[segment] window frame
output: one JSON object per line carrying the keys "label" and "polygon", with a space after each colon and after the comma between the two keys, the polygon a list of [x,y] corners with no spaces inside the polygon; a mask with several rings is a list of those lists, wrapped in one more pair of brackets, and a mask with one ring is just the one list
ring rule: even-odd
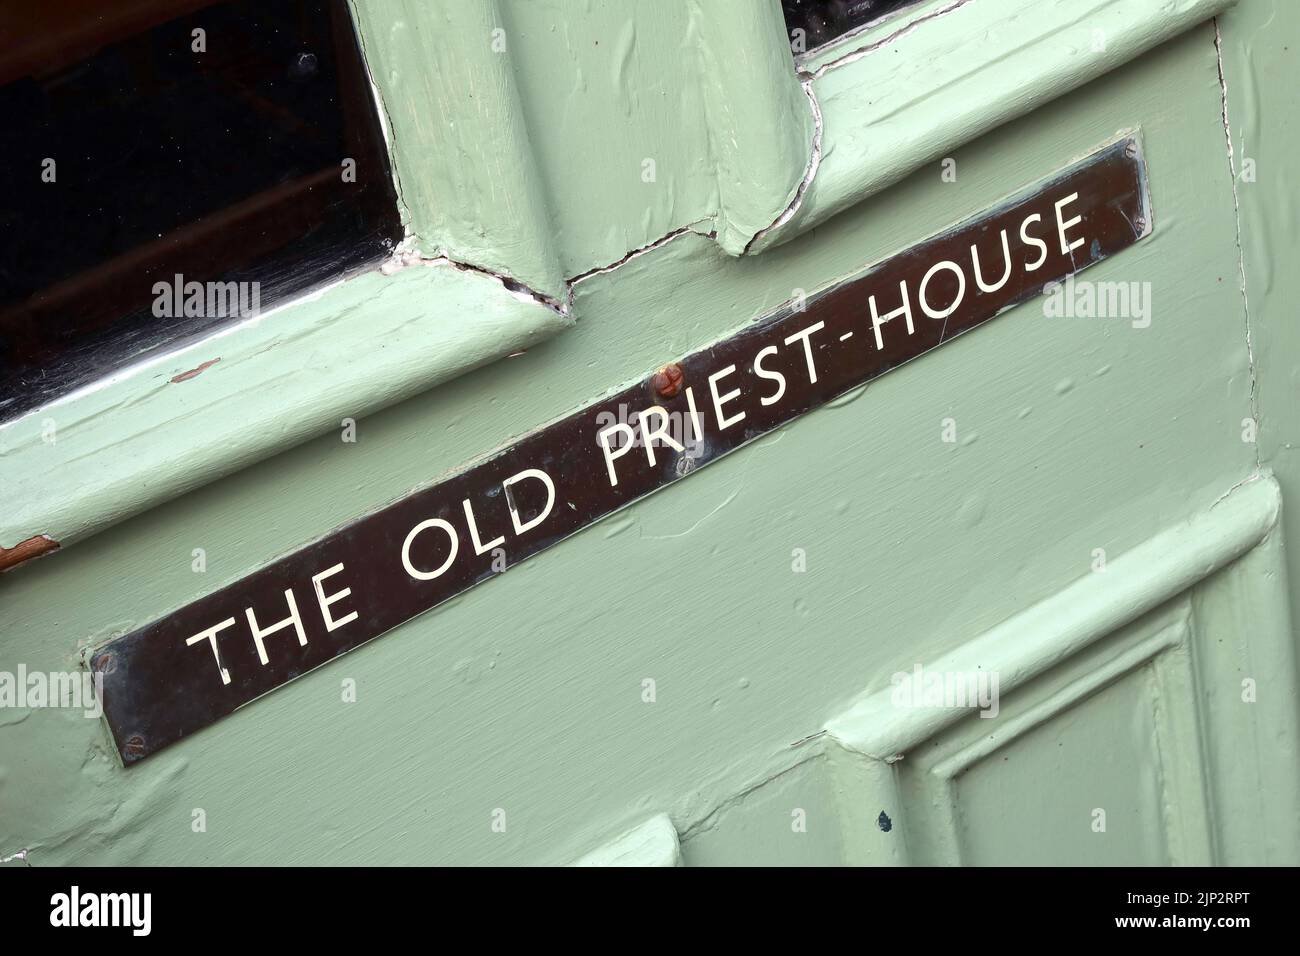
{"label": "window frame", "polygon": [[[349,1],[389,151],[406,241],[384,268],[363,272],[103,379],[0,426],[0,570],[102,530],[116,522],[482,365],[524,350],[575,325],[571,305],[574,282],[619,267],[638,252],[566,279],[554,253],[548,199],[537,171],[508,53],[493,50],[488,39],[504,24],[500,0]],[[718,0],[698,10],[701,73],[683,71],[679,84],[699,82],[708,117],[718,128],[702,173],[717,181],[711,236],[731,256],[753,255],[776,247],[1002,123],[1027,113],[1227,9],[1235,0],[1087,0],[1083,14],[1076,0],[929,0],[796,58],[788,44],[779,0]],[[477,77],[474,98],[443,95],[444,77]],[[688,229],[701,210],[684,210],[682,228],[645,245],[646,250]],[[1105,49],[1088,51],[1092,29],[1105,30]],[[455,131],[451,150],[433,148],[448,127]],[[486,202],[496,189],[511,201]],[[466,144],[477,161],[464,163]]]}

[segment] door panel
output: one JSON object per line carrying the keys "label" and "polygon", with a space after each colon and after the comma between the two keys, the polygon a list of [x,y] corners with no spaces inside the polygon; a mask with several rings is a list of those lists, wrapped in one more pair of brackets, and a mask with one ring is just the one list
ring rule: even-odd
{"label": "door panel", "polygon": [[[954,651],[927,669],[940,675],[998,674],[1004,683],[987,720],[979,711],[912,697],[899,680],[830,721],[823,732],[791,744],[791,767],[743,790],[679,838],[686,865],[849,863],[965,864],[1195,865],[1293,862],[1300,835],[1291,807],[1300,796],[1293,768],[1297,742],[1295,661],[1286,591],[1282,586],[1278,487],[1262,478],[1225,506],[1156,536],[1108,566]],[[1242,747],[1239,742],[1268,740],[1268,747]]]}
{"label": "door panel", "polygon": [[[382,99],[411,234],[403,256],[224,342],[221,362],[179,384],[170,365],[135,383],[107,382],[76,408],[55,409],[60,442],[5,431],[3,502],[14,533],[68,528],[66,546],[0,578],[0,669],[77,670],[96,648],[267,566],[270,562],[751,324],[802,294],[814,295],[1062,170],[1125,130],[1140,135],[1152,192],[1153,234],[1085,275],[1143,288],[1151,319],[1052,317],[1036,299],[791,423],[125,770],[101,725],[58,708],[0,712],[0,858],[22,847],[31,863],[399,863],[645,865],[1300,862],[1297,668],[1283,528],[1294,527],[1294,311],[1284,295],[1295,229],[1270,218],[1267,260],[1239,219],[1291,208],[1275,182],[1251,194],[1229,159],[1223,107],[1244,45],[1278,44],[1300,13],[1272,0],[1241,0],[1250,31],[1221,35],[1217,3],[1089,3],[1122,41],[1090,60],[1091,22],[1066,3],[1033,5],[1060,28],[1018,37],[1028,4],[972,0],[959,11],[996,10],[981,69],[872,101],[869,78],[927,72],[874,59],[955,42],[947,13],[840,64],[785,56],[777,19],[730,31],[718,10],[595,7],[587,23],[565,2],[501,2],[466,11],[467,31],[503,29],[519,60],[484,60],[492,109],[438,100],[458,62],[419,29],[421,4],[358,15]],[[919,706],[895,693],[914,669],[998,684],[996,718],[965,705]],[[1283,135],[1237,135],[1236,163],[1260,141],[1261,171],[1284,167]],[[460,163],[428,155],[438,115],[455,124]],[[762,49],[722,81],[711,77],[748,43]],[[1034,74],[1018,89],[998,50]],[[642,160],[657,157],[657,179],[642,181]]]}

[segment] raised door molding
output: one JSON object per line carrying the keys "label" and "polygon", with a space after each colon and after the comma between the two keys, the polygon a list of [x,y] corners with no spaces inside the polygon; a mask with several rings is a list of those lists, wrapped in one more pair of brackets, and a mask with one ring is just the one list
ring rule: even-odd
{"label": "raised door molding", "polygon": [[681,866],[682,862],[677,832],[667,815],[657,814],[576,861],[570,865],[582,867],[670,867]]}
{"label": "raised door molding", "polygon": [[969,0],[932,0],[800,58],[799,74],[817,114],[817,139],[811,171],[798,203],[778,225],[758,238],[750,251],[760,251],[792,237],[890,185],[928,163],[937,163],[964,143],[1047,104],[1232,6],[1237,0]]}
{"label": "raised door molding", "polygon": [[[1296,661],[1279,529],[1280,491],[1271,475],[1241,485],[1193,520],[1163,532],[1055,595],[927,665],[935,673],[991,672],[1000,675],[1001,709],[996,719],[985,720],[969,709],[898,707],[891,689],[873,693],[827,724],[827,756],[841,817],[846,861],[853,863],[989,864],[1071,850],[1071,858],[1086,859],[1095,846],[1098,862],[1249,865],[1296,863],[1300,848],[1300,783],[1294,770],[1300,735]],[[1059,786],[1058,803],[1015,811],[1006,801],[1041,800]],[[1017,788],[1018,774],[1037,773],[1041,788]],[[1066,747],[1069,764],[1053,761],[1051,742]],[[1108,828],[1094,831],[1091,813],[1106,811]],[[882,812],[893,822],[887,833],[875,824]],[[996,798],[1006,815],[984,813]]]}
{"label": "raised door molding", "polygon": [[[1232,5],[1224,0],[934,0],[796,61],[784,35],[779,0],[585,7],[586,20],[567,19],[559,41],[537,24],[569,1],[543,7],[515,0],[353,3],[387,135],[407,238],[394,260],[156,358],[120,370],[0,428],[0,570],[59,549],[130,516],[481,365],[526,349],[574,324],[572,287],[686,231],[708,234],[732,255],[753,254],[793,236],[999,124],[1033,110]],[[654,185],[639,178],[646,158],[657,161]],[[562,79],[571,84],[558,99],[543,95]]]}
{"label": "raised door molding", "polygon": [[602,858],[649,860],[679,846],[682,865],[761,862],[869,865],[1054,863],[1170,865],[1294,865],[1300,861],[1300,781],[1295,770],[1300,742],[1300,686],[1283,562],[1279,485],[1266,473],[1235,486],[1206,511],[1156,536],[923,668],[934,673],[999,675],[998,713],[988,720],[971,707],[926,707],[897,701],[894,686],[867,694],[810,737],[790,744],[784,768],[771,769],[719,806],[692,816],[689,801],[607,844]]}

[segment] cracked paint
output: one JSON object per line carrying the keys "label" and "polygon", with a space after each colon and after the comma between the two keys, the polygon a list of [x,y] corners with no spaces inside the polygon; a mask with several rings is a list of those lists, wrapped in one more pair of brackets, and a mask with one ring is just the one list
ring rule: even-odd
{"label": "cracked paint", "polygon": [[636,258],[662,246],[675,239],[688,233],[703,235],[711,239],[716,238],[716,232],[712,230],[702,233],[694,227],[708,220],[702,220],[671,231],[658,239],[630,251],[619,259],[606,265],[589,269],[566,280],[566,285],[571,295],[573,287],[578,283],[599,274],[612,272]]}
{"label": "cracked paint", "polygon": [[1210,511],[1224,501],[1230,498],[1236,491],[1244,486],[1260,480],[1266,476],[1257,468],[1255,472],[1236,482],[1217,498],[1210,506]]}
{"label": "cracked paint", "polygon": [[820,739],[826,736],[829,731],[823,729],[810,734],[791,742],[788,746],[792,748],[796,748]]}
{"label": "cracked paint", "polygon": [[379,270],[384,276],[392,276],[403,269],[416,266],[430,266],[447,265],[463,272],[479,274],[492,279],[521,301],[535,302],[562,316],[569,316],[569,302],[560,300],[533,289],[508,274],[454,259],[445,253],[429,256],[418,251],[415,247],[416,236],[409,235],[390,258],[382,263]]}
{"label": "cracked paint", "polygon": [[[702,806],[688,806],[690,801],[686,801],[671,815],[675,818],[693,820],[684,828],[679,824],[679,840],[683,845],[704,834],[717,830],[729,813],[740,810],[756,800],[760,801],[769,794],[764,788],[779,781],[790,782],[801,771],[816,765],[812,762],[823,756],[820,748],[809,751],[801,751],[793,761],[789,754],[777,755],[770,767],[758,777],[750,779],[739,791],[721,798],[715,796]],[[701,792],[700,797],[707,796]]]}
{"label": "cracked paint", "polygon": [[[361,62],[375,106],[381,133],[388,156],[394,156],[394,143],[392,129],[392,118],[386,101],[379,86],[375,81],[366,42],[367,37],[365,31],[357,31],[357,39],[361,54]],[[398,201],[397,205],[403,226],[409,230],[410,213],[403,191],[400,175],[396,164],[390,162],[390,175]]]}
{"label": "cracked paint", "polygon": [[635,259],[686,234],[702,235],[711,239],[716,238],[716,231],[701,232],[697,227],[710,220],[704,219],[673,230],[653,241],[630,251],[614,262],[586,270],[565,280],[565,294],[563,299],[552,297],[531,288],[508,274],[454,259],[444,253],[433,256],[423,255],[415,248],[417,237],[410,235],[393,255],[380,266],[380,273],[390,277],[405,268],[420,266],[448,265],[460,271],[484,275],[495,280],[522,301],[536,302],[565,317],[572,317],[573,289],[579,283],[596,275],[612,272]]}
{"label": "cracked paint", "polygon": [[[1221,97],[1221,117],[1225,135],[1234,209],[1235,241],[1245,327],[1245,341],[1249,368],[1251,417],[1258,427],[1260,421],[1258,399],[1257,362],[1254,350],[1242,235],[1240,199],[1238,191],[1236,162],[1228,111],[1228,93],[1223,58],[1222,35],[1218,16],[1214,20],[1216,56]],[[1256,472],[1262,465],[1258,437],[1254,443]]]}
{"label": "cracked paint", "polygon": [[808,99],[813,118],[814,127],[809,159],[803,176],[790,202],[772,223],[757,232],[746,245],[741,255],[748,254],[754,244],[767,235],[783,226],[792,219],[802,205],[806,193],[813,181],[820,166],[822,156],[824,127],[822,110],[812,83],[812,77],[806,77],[801,80],[801,86]]}
{"label": "cracked paint", "polygon": [[[971,2],[971,0],[953,0],[955,1],[941,8],[929,12],[910,20],[898,29],[878,40],[853,49],[823,64],[811,71],[800,71],[801,75],[810,80],[819,78],[830,70],[858,60],[881,48],[889,45],[911,33],[924,23],[949,14]],[[863,30],[871,29],[869,23]]]}
{"label": "cracked paint", "polygon": [[883,38],[854,49],[811,70],[798,69],[800,84],[808,100],[813,122],[813,133],[809,157],[804,174],[790,202],[772,223],[755,233],[742,251],[742,255],[748,254],[755,245],[787,224],[799,211],[820,167],[823,154],[824,128],[823,112],[813,83],[831,70],[855,61],[902,38],[923,24],[953,12],[967,4],[971,0],[956,0],[951,4],[915,18]]}

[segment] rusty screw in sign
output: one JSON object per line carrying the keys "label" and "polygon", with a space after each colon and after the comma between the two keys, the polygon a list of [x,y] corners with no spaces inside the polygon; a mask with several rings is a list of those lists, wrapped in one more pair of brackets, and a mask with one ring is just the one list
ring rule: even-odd
{"label": "rusty screw in sign", "polygon": [[124,754],[132,758],[141,758],[145,753],[145,748],[146,742],[144,737],[138,734],[134,734],[128,738],[123,748]]}
{"label": "rusty screw in sign", "polygon": [[662,368],[653,375],[651,383],[655,391],[661,398],[670,399],[676,396],[681,389],[685,374],[679,364],[673,363]]}

